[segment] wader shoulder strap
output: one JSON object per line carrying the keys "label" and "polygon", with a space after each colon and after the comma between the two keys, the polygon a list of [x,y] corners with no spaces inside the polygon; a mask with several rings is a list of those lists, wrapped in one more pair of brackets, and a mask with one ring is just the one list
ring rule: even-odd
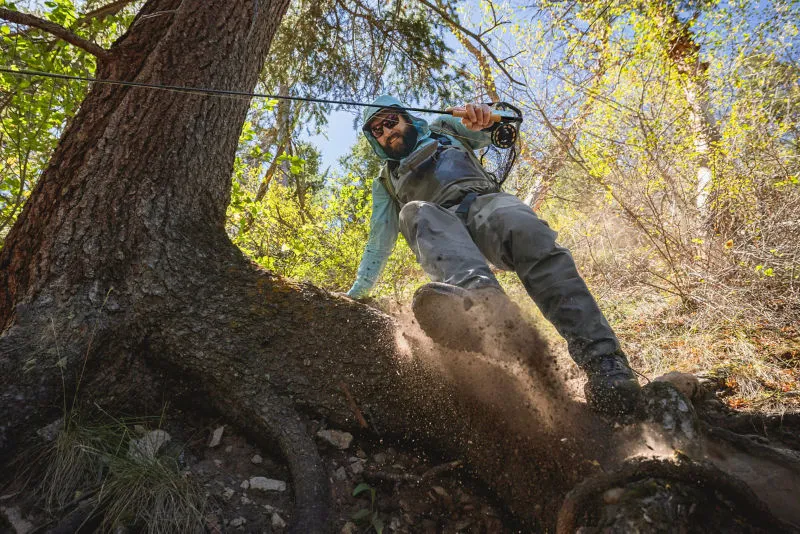
{"label": "wader shoulder strap", "polygon": [[392,165],[388,162],[386,162],[381,170],[379,178],[382,184],[399,208],[402,204],[397,195],[393,184],[391,180],[391,172],[390,165]]}

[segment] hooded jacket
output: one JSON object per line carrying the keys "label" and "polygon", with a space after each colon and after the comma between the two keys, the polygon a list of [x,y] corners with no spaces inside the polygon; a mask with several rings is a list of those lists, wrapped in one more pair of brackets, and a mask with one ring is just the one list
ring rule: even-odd
{"label": "hooded jacket", "polygon": [[486,147],[491,143],[489,133],[468,130],[458,118],[447,115],[440,116],[429,125],[425,120],[405,112],[417,132],[417,141],[413,150],[404,158],[394,159],[388,156],[367,127],[371,119],[382,109],[404,106],[399,100],[389,95],[383,95],[376,99],[363,113],[362,131],[376,154],[384,163],[380,176],[374,180],[372,190],[372,212],[369,235],[359,267],[356,280],[347,294],[353,298],[361,298],[369,294],[384,268],[397,240],[399,232],[399,215],[401,204],[409,200],[426,200],[440,203],[456,201],[468,191],[490,187],[485,176],[478,177],[474,169],[466,173],[476,175],[463,179],[456,174],[465,166],[455,165],[455,173],[444,172],[448,181],[437,188],[432,198],[414,198],[415,192],[406,188],[400,191],[402,198],[398,198],[398,191],[390,192],[387,188],[397,176],[397,171],[423,151],[432,149],[431,143],[439,142],[431,134],[443,142],[458,148],[463,153],[470,152],[470,157],[476,162],[472,167],[480,167],[471,151]]}

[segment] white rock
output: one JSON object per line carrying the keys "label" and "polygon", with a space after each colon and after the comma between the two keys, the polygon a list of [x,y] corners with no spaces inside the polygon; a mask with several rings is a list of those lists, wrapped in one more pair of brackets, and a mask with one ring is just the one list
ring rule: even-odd
{"label": "white rock", "polygon": [[343,481],[347,480],[347,473],[344,467],[340,467],[334,471],[334,478],[339,481]]}
{"label": "white rock", "polygon": [[355,524],[351,522],[347,522],[342,528],[340,532],[340,534],[356,534],[358,533],[358,529],[356,525]]}
{"label": "white rock", "polygon": [[351,472],[355,475],[360,475],[364,470],[364,466],[362,460],[358,460],[350,464],[350,468]]}
{"label": "white rock", "polygon": [[12,526],[13,532],[20,534],[27,534],[33,530],[33,524],[24,519],[20,511],[17,507],[0,507],[0,514],[4,516]]}
{"label": "white rock", "polygon": [[230,526],[234,527],[238,527],[243,526],[247,522],[245,518],[242,517],[238,517],[230,521]]}
{"label": "white rock", "polygon": [[171,436],[165,431],[161,430],[156,430],[146,433],[145,436],[137,440],[131,440],[129,443],[129,456],[134,459],[143,460],[151,460],[155,458],[159,450],[167,443],[171,440]]}
{"label": "white rock", "polygon": [[231,445],[227,445],[225,449],[225,452],[228,453],[232,452],[233,448]]}
{"label": "white rock", "polygon": [[282,481],[271,479],[264,477],[252,477],[249,481],[249,485],[251,489],[266,491],[277,491],[281,492],[286,491],[286,483]]}
{"label": "white rock", "polygon": [[263,462],[263,458],[260,455],[256,454],[251,459],[251,463],[255,464],[256,465],[260,464]]}
{"label": "white rock", "polygon": [[284,529],[287,525],[286,523],[280,515],[274,512],[271,517],[271,523],[272,527],[278,529]]}
{"label": "white rock", "polygon": [[223,425],[215,429],[209,442],[208,447],[213,448],[218,446],[221,442],[225,426]]}
{"label": "white rock", "polygon": [[64,421],[63,418],[60,418],[43,427],[36,431],[36,434],[41,437],[44,441],[50,442],[54,441],[57,436],[62,430]]}
{"label": "white rock", "polygon": [[241,488],[246,490],[249,489],[250,486],[249,481],[245,480],[240,485]]}
{"label": "white rock", "polygon": [[226,500],[228,500],[234,495],[235,491],[231,488],[225,488],[222,494],[223,498]]}
{"label": "white rock", "polygon": [[348,448],[352,442],[353,438],[352,434],[335,430],[321,430],[317,432],[317,436],[331,445],[341,450],[344,450]]}

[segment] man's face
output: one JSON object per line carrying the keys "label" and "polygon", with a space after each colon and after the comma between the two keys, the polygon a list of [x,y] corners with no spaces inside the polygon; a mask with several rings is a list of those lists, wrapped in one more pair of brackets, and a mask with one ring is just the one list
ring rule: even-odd
{"label": "man's face", "polygon": [[406,120],[405,116],[390,108],[379,111],[371,120],[368,125],[370,131],[389,158],[400,159],[409,154],[416,144],[417,134],[416,128]]}

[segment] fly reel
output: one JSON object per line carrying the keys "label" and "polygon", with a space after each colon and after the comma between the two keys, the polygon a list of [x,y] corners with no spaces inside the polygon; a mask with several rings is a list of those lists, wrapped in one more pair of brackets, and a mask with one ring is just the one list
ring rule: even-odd
{"label": "fly reel", "polygon": [[498,148],[503,149],[507,149],[514,146],[518,138],[518,133],[519,125],[523,121],[521,111],[513,105],[503,102],[499,102],[490,104],[495,112],[501,117],[499,121],[494,124],[489,128],[492,144]]}

